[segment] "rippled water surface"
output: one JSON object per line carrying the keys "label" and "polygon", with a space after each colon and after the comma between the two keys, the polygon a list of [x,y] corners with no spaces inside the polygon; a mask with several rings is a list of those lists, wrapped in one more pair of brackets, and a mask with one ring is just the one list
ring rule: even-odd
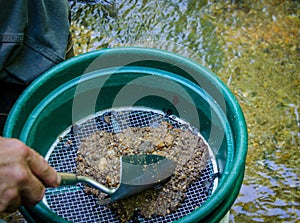
{"label": "rippled water surface", "polygon": [[247,158],[245,178],[240,194],[231,210],[230,222],[296,222],[300,215],[300,162],[299,141],[300,117],[299,112],[300,94],[300,5],[299,1],[287,0],[248,0],[231,2],[227,1],[181,0],[138,0],[134,1],[106,0],[104,1],[91,1],[87,4],[80,2],[71,2],[72,12],[72,28],[76,54],[82,53],[102,48],[128,45],[137,46],[145,46],[168,50],[179,53],[196,61],[209,68],[225,82],[238,99],[246,118],[249,134],[249,150]]}

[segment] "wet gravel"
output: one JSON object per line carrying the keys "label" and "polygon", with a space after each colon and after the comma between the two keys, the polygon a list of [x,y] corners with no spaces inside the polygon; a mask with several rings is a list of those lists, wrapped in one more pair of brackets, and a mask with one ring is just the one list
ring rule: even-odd
{"label": "wet gravel", "polygon": [[[167,122],[163,121],[158,127],[129,127],[121,132],[117,133],[102,131],[98,131],[83,140],[78,151],[77,162],[77,174],[91,177],[103,184],[109,187],[118,187],[120,178],[120,156],[143,153],[150,154],[156,154],[164,156],[176,162],[176,167],[175,172],[169,181],[164,184],[122,200],[116,201],[108,205],[117,213],[121,221],[128,221],[133,215],[138,210],[143,217],[148,218],[154,215],[159,215],[164,216],[172,212],[176,211],[185,198],[185,193],[188,189],[189,185],[200,177],[201,170],[205,167],[208,156],[208,147],[204,140],[198,135],[193,134],[190,130],[186,129],[175,128]],[[86,186],[86,192],[91,193],[102,199],[107,195],[92,188]]]}

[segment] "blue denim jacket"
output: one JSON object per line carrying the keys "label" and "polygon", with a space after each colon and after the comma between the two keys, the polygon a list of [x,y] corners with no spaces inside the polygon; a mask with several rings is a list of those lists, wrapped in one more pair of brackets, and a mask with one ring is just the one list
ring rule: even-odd
{"label": "blue denim jacket", "polygon": [[70,7],[66,0],[0,0],[0,81],[10,82],[27,85],[42,73],[54,65],[65,59],[70,27],[69,20]]}

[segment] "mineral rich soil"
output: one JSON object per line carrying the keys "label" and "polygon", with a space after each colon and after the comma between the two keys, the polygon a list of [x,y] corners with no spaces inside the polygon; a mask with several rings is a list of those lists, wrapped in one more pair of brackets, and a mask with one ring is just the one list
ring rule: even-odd
{"label": "mineral rich soil", "polygon": [[[86,138],[82,142],[78,151],[77,164],[77,174],[82,175],[89,176],[109,187],[117,187],[119,183],[120,171],[120,156],[142,153],[162,155],[176,162],[176,169],[174,174],[168,182],[155,188],[130,197],[125,199],[113,202],[109,205],[118,215],[122,221],[127,221],[132,217],[135,211],[140,211],[141,215],[149,219],[154,214],[164,216],[176,210],[185,198],[185,193],[191,183],[199,178],[202,169],[205,167],[208,156],[208,147],[204,140],[198,135],[193,134],[190,130],[175,128],[167,122],[163,122],[157,127],[129,127],[121,132],[117,133],[111,133],[104,131],[98,131]],[[102,199],[107,195],[97,190],[87,187],[86,192],[91,193]]]}

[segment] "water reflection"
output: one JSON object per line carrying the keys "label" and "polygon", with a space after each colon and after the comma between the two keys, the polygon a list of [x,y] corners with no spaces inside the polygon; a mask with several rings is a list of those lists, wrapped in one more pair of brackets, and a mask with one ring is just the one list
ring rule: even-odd
{"label": "water reflection", "polygon": [[174,1],[151,0],[95,1],[91,5],[78,2],[72,2],[72,27],[75,44],[75,50],[77,54],[105,47],[109,47],[129,45],[153,47],[172,51],[195,60],[214,71],[230,88],[238,99],[246,117],[249,133],[249,151],[247,159],[246,173],[240,195],[231,210],[231,222],[294,222],[300,217],[300,169],[299,149],[300,133],[299,109],[300,95],[300,63],[299,59],[300,49],[299,35],[300,25],[300,5],[298,1],[263,0],[259,1],[241,0],[235,4],[230,1],[212,1],[180,0]]}
{"label": "water reflection", "polygon": [[128,45],[139,45],[158,48],[172,51],[199,60],[208,67],[213,68],[217,68],[221,65],[222,59],[222,51],[217,43],[216,28],[209,20],[204,12],[206,4],[201,1],[152,1],[114,1],[104,4],[94,4],[72,3],[72,22],[72,27],[74,34],[75,44],[77,53],[81,53],[105,47],[121,46]]}

